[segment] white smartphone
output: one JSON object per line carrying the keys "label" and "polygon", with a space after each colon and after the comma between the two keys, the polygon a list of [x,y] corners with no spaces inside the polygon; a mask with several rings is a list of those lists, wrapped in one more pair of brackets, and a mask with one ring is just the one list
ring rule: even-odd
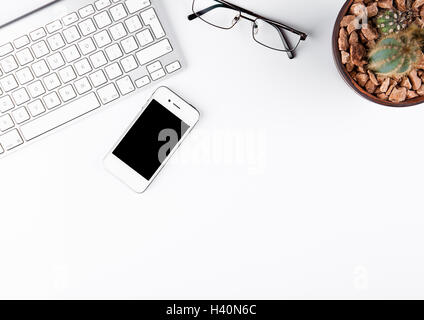
{"label": "white smartphone", "polygon": [[157,89],[141,112],[122,137],[115,145],[106,157],[104,161],[104,165],[106,169],[136,192],[143,193],[153,181],[199,120],[200,114],[195,108],[174,93],[166,87],[162,87]]}

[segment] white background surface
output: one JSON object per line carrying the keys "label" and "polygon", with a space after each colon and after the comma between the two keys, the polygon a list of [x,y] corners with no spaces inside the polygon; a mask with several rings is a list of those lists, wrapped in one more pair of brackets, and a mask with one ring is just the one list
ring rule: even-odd
{"label": "white background surface", "polygon": [[330,42],[333,23],[343,2],[331,0],[241,0],[236,3],[304,30],[311,36],[300,48],[295,60],[257,45],[250,37],[250,24],[244,20],[232,31],[216,30],[199,21],[187,22],[192,0],[163,0],[188,64],[186,70],[165,83],[202,111],[202,121],[147,193],[137,196],[103,170],[102,159],[151,94],[153,88],[65,129],[2,160],[0,167],[0,298],[337,298],[421,298],[424,285],[423,266],[424,106],[419,106],[401,110],[382,107],[363,100],[347,87],[338,74],[332,60]]}
{"label": "white background surface", "polygon": [[43,6],[53,2],[55,0],[19,0],[19,5],[8,6],[2,8],[2,13],[0,16],[0,25],[2,26],[7,23],[20,17],[30,12]]}

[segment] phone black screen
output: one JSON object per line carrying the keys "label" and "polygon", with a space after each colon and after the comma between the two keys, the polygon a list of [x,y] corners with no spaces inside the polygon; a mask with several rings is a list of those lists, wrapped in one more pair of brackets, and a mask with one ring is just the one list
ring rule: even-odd
{"label": "phone black screen", "polygon": [[163,162],[188,130],[189,126],[154,99],[145,110],[116,148],[112,153],[147,180],[152,178]]}

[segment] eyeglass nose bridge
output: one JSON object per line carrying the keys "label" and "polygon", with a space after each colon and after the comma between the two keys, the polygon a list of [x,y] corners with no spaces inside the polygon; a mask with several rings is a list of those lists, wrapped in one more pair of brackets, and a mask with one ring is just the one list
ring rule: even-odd
{"label": "eyeglass nose bridge", "polygon": [[256,36],[258,34],[259,30],[259,25],[257,23],[257,18],[254,22],[253,20],[253,32]]}
{"label": "eyeglass nose bridge", "polygon": [[240,18],[243,18],[252,22],[255,23],[256,19],[251,18],[243,14],[240,14]]}
{"label": "eyeglass nose bridge", "polygon": [[242,18],[247,20],[251,22],[255,25],[257,24],[255,23],[257,19],[253,19],[244,14],[240,13],[235,17],[234,18],[232,22],[233,24],[234,25],[239,22]]}

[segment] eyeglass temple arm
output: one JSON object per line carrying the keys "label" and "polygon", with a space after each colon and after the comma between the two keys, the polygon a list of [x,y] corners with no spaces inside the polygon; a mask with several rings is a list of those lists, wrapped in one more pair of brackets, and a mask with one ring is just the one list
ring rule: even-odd
{"label": "eyeglass temple arm", "polygon": [[289,50],[286,52],[289,59],[294,59],[295,57],[294,51],[290,50],[290,46],[282,30],[278,28],[277,29],[280,36],[284,46],[286,50]]}
{"label": "eyeglass temple arm", "polygon": [[259,17],[262,19],[278,27],[279,28],[289,31],[296,34],[300,36],[300,40],[303,41],[307,39],[308,35],[305,33],[297,30],[291,27],[275,21],[265,18]]}
{"label": "eyeglass temple arm", "polygon": [[221,7],[228,8],[232,8],[223,3],[219,3],[219,4],[214,5],[197,12],[193,13],[188,16],[188,20],[192,21],[193,20],[215,9]]}

